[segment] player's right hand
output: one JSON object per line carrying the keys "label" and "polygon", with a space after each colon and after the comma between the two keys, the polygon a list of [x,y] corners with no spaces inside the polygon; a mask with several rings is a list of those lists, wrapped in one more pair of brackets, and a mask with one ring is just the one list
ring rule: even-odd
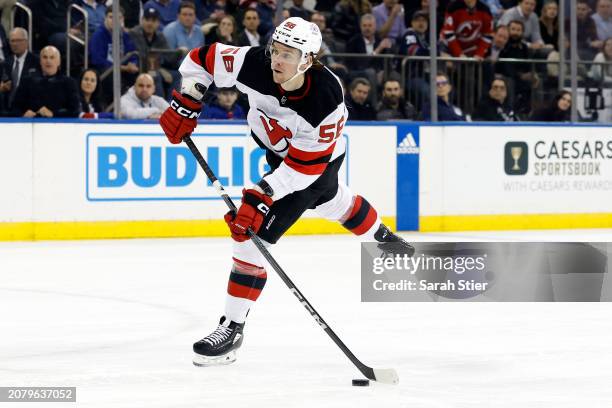
{"label": "player's right hand", "polygon": [[197,125],[197,118],[199,117],[202,107],[202,103],[187,97],[174,90],[172,100],[169,107],[160,117],[159,122],[169,141],[174,144],[181,143],[183,137],[192,133]]}

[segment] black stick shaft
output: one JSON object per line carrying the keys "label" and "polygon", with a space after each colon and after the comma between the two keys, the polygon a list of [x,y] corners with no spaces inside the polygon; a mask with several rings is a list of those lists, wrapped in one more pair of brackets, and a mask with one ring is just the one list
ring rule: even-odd
{"label": "black stick shaft", "polygon": [[[313,317],[321,327],[359,370],[363,375],[372,380],[376,380],[373,369],[362,363],[342,341],[322,318],[274,259],[258,236],[249,228],[247,232],[252,241],[279,276],[299,301]],[[225,191],[212,170],[195,145],[190,136],[185,136],[183,139],[206,174],[209,179],[213,184],[225,202],[232,211],[237,211],[236,207],[230,197]]]}

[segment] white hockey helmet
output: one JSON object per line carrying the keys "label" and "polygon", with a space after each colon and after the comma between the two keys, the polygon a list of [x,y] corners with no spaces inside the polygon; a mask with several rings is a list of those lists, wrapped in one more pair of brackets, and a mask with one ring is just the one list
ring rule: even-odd
{"label": "white hockey helmet", "polygon": [[272,41],[281,43],[290,47],[295,48],[301,51],[301,56],[300,65],[306,64],[308,55],[316,56],[321,48],[322,40],[321,32],[316,24],[307,21],[299,17],[290,17],[277,26],[272,36]]}

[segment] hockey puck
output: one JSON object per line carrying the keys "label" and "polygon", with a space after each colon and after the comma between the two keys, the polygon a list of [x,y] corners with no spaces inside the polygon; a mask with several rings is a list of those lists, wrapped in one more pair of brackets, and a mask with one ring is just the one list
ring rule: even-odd
{"label": "hockey puck", "polygon": [[355,386],[360,386],[362,387],[369,386],[370,382],[368,379],[353,379],[352,381],[352,385]]}

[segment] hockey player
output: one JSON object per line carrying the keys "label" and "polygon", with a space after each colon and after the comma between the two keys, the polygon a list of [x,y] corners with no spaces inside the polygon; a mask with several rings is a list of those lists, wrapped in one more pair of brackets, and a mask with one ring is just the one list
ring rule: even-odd
{"label": "hockey player", "polygon": [[343,90],[338,78],[316,60],[322,39],[318,26],[295,16],[284,21],[275,29],[268,47],[236,47],[217,43],[192,50],[179,68],[182,78],[181,92],[174,91],[171,105],[160,118],[160,123],[170,142],[179,143],[195,130],[197,117],[202,108],[201,100],[208,87],[214,82],[217,87],[236,87],[248,96],[250,108],[247,117],[252,137],[266,152],[266,158],[272,170],[255,185],[243,190],[242,202],[236,214],[230,213],[224,215],[233,239],[233,263],[228,284],[225,313],[215,331],[194,344],[194,365],[227,364],[233,362],[243,339],[243,329],[248,312],[261,293],[267,278],[263,257],[246,234],[249,227],[266,243],[274,244],[300,217],[306,209],[313,209],[324,218],[338,222],[365,241],[375,241],[412,253],[412,247],[382,224],[376,211],[363,197],[353,194],[337,175],[345,154],[345,142],[341,135],[348,116],[343,97]]}

